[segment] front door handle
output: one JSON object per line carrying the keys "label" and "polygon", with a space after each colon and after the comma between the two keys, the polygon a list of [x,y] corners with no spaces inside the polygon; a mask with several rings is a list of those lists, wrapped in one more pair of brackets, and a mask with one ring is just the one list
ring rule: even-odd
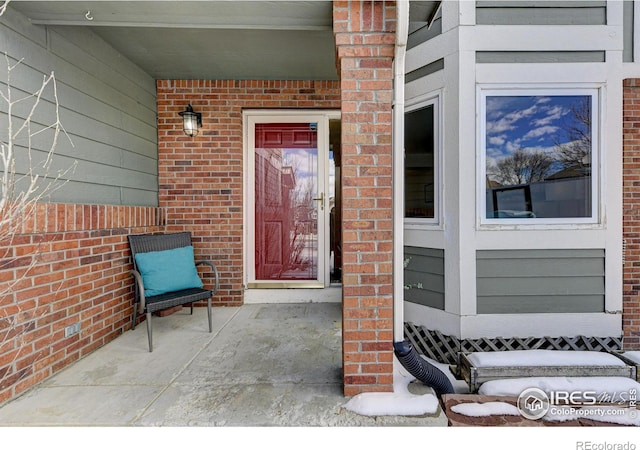
{"label": "front door handle", "polygon": [[315,198],[311,199],[315,201],[320,201],[321,210],[324,210],[324,195],[323,191],[320,195],[320,197]]}

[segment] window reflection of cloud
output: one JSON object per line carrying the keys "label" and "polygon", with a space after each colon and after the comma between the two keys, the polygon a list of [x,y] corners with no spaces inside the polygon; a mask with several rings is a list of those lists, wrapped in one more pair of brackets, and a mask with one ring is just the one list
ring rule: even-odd
{"label": "window reflection of cloud", "polygon": [[493,159],[505,156],[520,148],[524,148],[531,151],[539,150],[549,153],[557,144],[565,144],[569,142],[569,137],[561,133],[563,122],[571,112],[571,108],[584,100],[588,96],[491,96],[486,99],[486,127],[487,141],[492,147],[487,149],[487,156]]}
{"label": "window reflection of cloud", "polygon": [[285,149],[285,164],[294,168],[296,176],[296,178],[302,178],[317,177],[317,149]]}

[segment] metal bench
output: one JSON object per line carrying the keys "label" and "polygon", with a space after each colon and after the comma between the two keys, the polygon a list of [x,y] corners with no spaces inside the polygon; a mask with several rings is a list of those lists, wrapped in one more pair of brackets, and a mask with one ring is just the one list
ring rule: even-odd
{"label": "metal bench", "polygon": [[194,261],[195,266],[206,265],[212,269],[215,279],[214,289],[195,288],[183,289],[150,296],[145,296],[145,287],[143,279],[136,262],[136,254],[176,249],[192,245],[190,232],[180,232],[182,233],[129,235],[128,240],[132,254],[133,266],[132,274],[135,282],[135,299],[132,323],[132,329],[135,329],[138,314],[146,314],[147,329],[149,346],[149,352],[153,351],[151,317],[154,312],[181,305],[190,305],[192,315],[194,302],[207,300],[207,311],[209,332],[212,332],[211,300],[219,288],[219,275],[216,267],[211,261]]}

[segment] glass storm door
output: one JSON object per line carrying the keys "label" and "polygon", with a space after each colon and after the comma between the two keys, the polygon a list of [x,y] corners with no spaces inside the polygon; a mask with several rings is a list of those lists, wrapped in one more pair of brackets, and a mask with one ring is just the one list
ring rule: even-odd
{"label": "glass storm door", "polygon": [[[255,215],[249,226],[254,228],[248,232],[253,236],[253,248],[249,248],[251,265],[249,277],[250,287],[325,287],[325,231],[328,220],[325,175],[329,151],[321,149],[326,146],[326,140],[319,132],[319,122],[310,120],[297,122],[275,121],[273,117],[263,117],[258,120],[249,122],[250,148],[249,157],[252,163],[254,176],[249,185],[249,211]],[[299,120],[291,118],[281,120]]]}

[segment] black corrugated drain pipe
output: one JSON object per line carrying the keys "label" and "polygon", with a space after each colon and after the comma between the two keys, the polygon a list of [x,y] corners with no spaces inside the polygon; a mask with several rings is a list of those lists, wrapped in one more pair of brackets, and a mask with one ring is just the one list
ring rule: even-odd
{"label": "black corrugated drain pipe", "polygon": [[401,342],[394,342],[394,348],[396,356],[404,368],[413,376],[427,385],[433,388],[439,395],[451,393],[455,393],[453,386],[448,377],[438,368],[430,363],[420,356],[413,346],[407,339]]}

